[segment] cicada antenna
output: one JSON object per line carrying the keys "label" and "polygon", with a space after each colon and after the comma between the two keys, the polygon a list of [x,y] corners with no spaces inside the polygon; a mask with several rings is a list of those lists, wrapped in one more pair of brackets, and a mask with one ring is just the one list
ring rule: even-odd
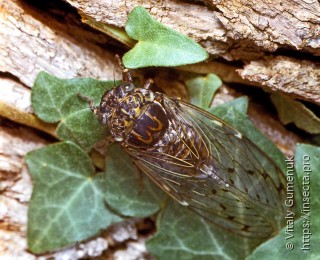
{"label": "cicada antenna", "polygon": [[122,78],[123,82],[130,82],[132,83],[133,81],[131,75],[129,71],[129,69],[125,68],[125,67],[119,55],[117,54],[116,53],[115,58],[116,58],[119,65],[121,69],[122,73]]}
{"label": "cicada antenna", "polygon": [[116,87],[115,74],[115,66],[113,69],[113,75],[114,87]]}

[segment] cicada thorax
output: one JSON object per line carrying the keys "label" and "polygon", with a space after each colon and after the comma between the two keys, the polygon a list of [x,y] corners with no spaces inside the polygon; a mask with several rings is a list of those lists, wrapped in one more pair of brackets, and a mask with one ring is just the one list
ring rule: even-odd
{"label": "cicada thorax", "polygon": [[141,89],[137,89],[127,94],[124,98],[118,99],[118,104],[114,109],[108,121],[108,125],[113,138],[123,146],[146,148],[154,146],[155,144],[159,142],[167,130],[169,123],[164,110],[159,102],[156,94],[149,90]]}
{"label": "cicada thorax", "polygon": [[[187,162],[200,166],[209,156],[209,152],[206,148],[207,146],[191,124],[186,123],[182,124],[177,124],[175,120],[170,119],[170,116],[164,103],[163,94],[144,89],[136,89],[118,100],[117,106],[114,107],[112,114],[107,122],[111,133],[115,140],[119,142],[126,149],[136,149],[156,154],[161,162],[161,154],[165,154],[170,156],[170,160],[174,161]],[[195,172],[190,174],[197,174]]]}
{"label": "cicada thorax", "polygon": [[134,145],[140,147],[148,147],[153,146],[159,142],[167,131],[169,124],[168,120],[164,111],[160,104],[158,102],[154,102],[144,106],[141,114],[139,118],[137,118],[135,124],[132,129],[128,134],[126,140],[127,144]]}

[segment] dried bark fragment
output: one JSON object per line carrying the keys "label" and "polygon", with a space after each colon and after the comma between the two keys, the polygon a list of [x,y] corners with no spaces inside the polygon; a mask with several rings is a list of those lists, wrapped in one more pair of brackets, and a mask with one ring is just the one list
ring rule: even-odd
{"label": "dried bark fragment", "polygon": [[276,144],[279,149],[286,155],[293,156],[296,144],[296,143],[303,142],[303,139],[288,130],[277,120],[271,115],[260,105],[255,103],[251,103],[249,107],[248,114],[250,118],[258,129],[264,134],[270,138],[272,142]]}
{"label": "dried bark fragment", "polygon": [[20,83],[19,84],[16,80],[6,77],[0,77],[0,101],[1,103],[5,103],[27,113],[32,113],[33,111],[31,105],[31,91]]}
{"label": "dried bark fragment", "polygon": [[10,119],[12,121],[32,127],[38,129],[47,133],[53,136],[56,136],[55,129],[56,128],[54,124],[49,124],[39,120],[36,116],[32,114],[33,112],[31,105],[31,91],[20,83],[13,79],[4,77],[0,79],[0,116]]}
{"label": "dried bark fragment", "polygon": [[310,61],[299,60],[283,56],[269,57],[256,61],[252,61],[241,70],[238,70],[242,78],[252,81],[258,86],[265,86],[273,91],[279,91],[285,94],[291,95],[292,97],[297,98],[315,103],[320,105],[320,66]]}
{"label": "dried bark fragment", "polygon": [[71,21],[76,19],[70,14],[66,13],[62,21],[55,20],[50,14],[46,13],[38,12],[30,6],[22,1],[14,0],[0,2],[0,26],[1,30],[0,45],[0,71],[4,72],[8,72],[19,78],[19,80],[28,86],[32,85],[39,71],[44,70],[58,77],[64,78],[81,77],[92,77],[100,79],[113,79],[114,54],[97,45],[97,43],[106,44],[106,36],[99,35],[95,36],[78,25]]}
{"label": "dried bark fragment", "polygon": [[251,0],[247,1],[241,0],[224,1],[218,0],[205,0],[206,3],[220,11],[217,16],[227,32],[226,36],[230,38],[234,41],[234,50],[230,50],[230,59],[252,59],[252,56],[247,57],[243,55],[245,49],[255,47],[257,51],[264,51],[273,52],[280,47],[285,48],[291,48],[299,50],[307,51],[316,55],[320,55],[320,43],[319,39],[320,29],[320,2],[312,0],[295,0],[291,1],[271,0],[261,0],[255,1]]}
{"label": "dried bark fragment", "polygon": [[240,77],[238,72],[237,71],[240,67],[235,66],[220,62],[212,61],[210,62],[204,62],[196,64],[192,64],[184,66],[178,67],[179,70],[191,72],[204,74],[213,73],[220,77],[224,82],[229,83],[237,83],[249,85],[254,85],[253,83]]}
{"label": "dried bark fragment", "polygon": [[26,202],[30,199],[32,188],[30,177],[26,168],[24,161],[24,157],[26,153],[32,150],[43,146],[47,143],[35,135],[33,132],[20,127],[9,128],[9,127],[0,126],[0,181],[1,179],[0,192],[1,196],[0,201],[0,254],[8,259],[32,259],[36,258],[26,251],[26,236],[27,214],[27,207]]}

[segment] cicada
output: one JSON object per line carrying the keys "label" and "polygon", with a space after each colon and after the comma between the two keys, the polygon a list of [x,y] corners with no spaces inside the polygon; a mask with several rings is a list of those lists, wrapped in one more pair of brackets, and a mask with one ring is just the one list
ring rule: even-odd
{"label": "cicada", "polygon": [[97,117],[100,123],[108,126],[111,135],[131,157],[139,169],[146,174],[164,191],[181,204],[187,207],[206,219],[225,229],[242,236],[256,238],[266,238],[276,234],[284,217],[285,178],[282,172],[271,159],[246,137],[221,119],[189,103],[149,90],[150,80],[141,88],[135,88],[129,72],[120,62],[123,73],[123,80],[121,84],[108,91],[102,96],[100,105],[96,106],[90,100],[90,108]]}

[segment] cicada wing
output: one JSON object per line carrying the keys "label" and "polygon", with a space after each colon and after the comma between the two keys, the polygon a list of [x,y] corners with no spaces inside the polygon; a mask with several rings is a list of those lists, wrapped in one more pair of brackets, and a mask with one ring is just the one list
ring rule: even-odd
{"label": "cicada wing", "polygon": [[145,173],[161,188],[173,198],[181,204],[187,207],[199,215],[221,227],[232,232],[246,237],[259,238],[266,238],[271,236],[274,232],[274,226],[270,223],[253,208],[249,206],[246,202],[241,200],[231,192],[226,189],[221,188],[219,184],[208,178],[200,179],[193,177],[183,177],[179,172],[169,171],[163,167],[158,165],[158,163],[148,159],[146,153],[142,159],[134,160],[138,167]]}
{"label": "cicada wing", "polygon": [[177,121],[179,121],[183,124],[191,121],[193,126],[208,144],[212,160],[211,163],[216,168],[215,173],[227,184],[241,192],[247,194],[251,201],[261,207],[266,206],[275,210],[283,210],[284,204],[286,179],[283,173],[275,163],[269,157],[247,138],[228,124],[212,114],[188,103],[180,101],[178,106],[171,106],[176,102],[166,98],[167,107],[175,108],[171,111],[175,116]]}
{"label": "cicada wing", "polygon": [[[258,148],[236,130],[215,116],[187,103],[164,97],[163,105],[168,117],[175,128],[184,131],[184,135],[188,136],[188,129],[192,128],[195,134],[189,138],[181,138],[181,140],[197,160],[189,160],[163,153],[151,152],[137,149],[127,150],[139,168],[144,172],[166,192],[172,197],[182,204],[221,227],[230,231],[246,237],[265,238],[271,236],[278,228],[279,221],[277,217],[283,212],[282,202],[284,178],[282,173],[272,161]],[[206,158],[202,158],[202,154],[207,154]]]}

